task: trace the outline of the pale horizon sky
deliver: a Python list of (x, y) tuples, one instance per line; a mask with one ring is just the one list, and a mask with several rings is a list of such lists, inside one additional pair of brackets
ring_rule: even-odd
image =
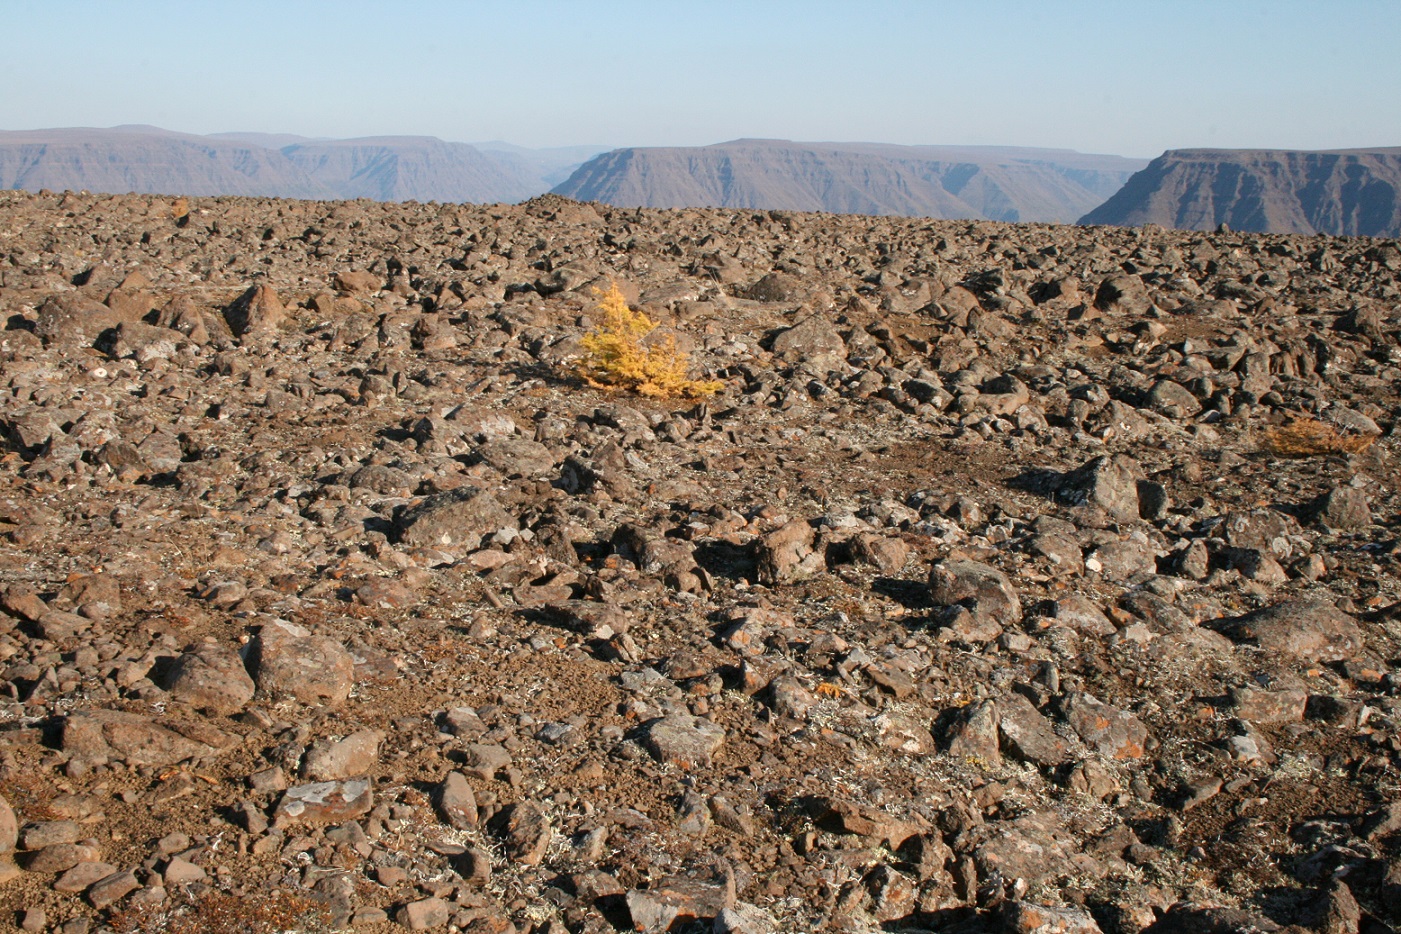
[(911, 144), (1035, 146), (1142, 157), (1182, 148), (1338, 149), (1401, 146), (1401, 4), (1393, 0), (996, 0), (960, 3), (910, 0), (691, 0), (402, 0), (396, 3), (318, 0), (0, 0), (5, 26), (0, 39), (0, 130), (148, 124), (186, 133), (248, 131), (342, 138), (381, 135), (430, 135), (453, 141), (503, 140), (531, 148), (592, 144), (612, 147), (702, 145), (745, 137)]

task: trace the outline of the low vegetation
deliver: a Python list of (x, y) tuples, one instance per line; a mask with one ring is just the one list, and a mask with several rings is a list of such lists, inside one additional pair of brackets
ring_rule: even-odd
[(171, 906), (132, 908), (118, 913), (111, 919), (111, 927), (118, 934), (279, 934), (290, 931), (318, 934), (329, 930), (329, 914), (324, 906), (307, 897), (276, 890), (255, 898), (244, 898), (215, 891), (208, 891), (187, 903)]

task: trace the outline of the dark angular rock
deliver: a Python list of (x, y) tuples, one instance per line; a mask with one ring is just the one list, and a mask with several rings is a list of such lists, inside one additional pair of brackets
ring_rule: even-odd
[(1022, 695), (1013, 693), (998, 700), (996, 707), (1002, 747), (1006, 752), (1016, 758), (1038, 766), (1052, 767), (1061, 765), (1070, 760), (1070, 751), (1066, 742), (1056, 735), (1051, 722)]
[(340, 643), (283, 620), (274, 620), (266, 624), (250, 644), (248, 664), (259, 689), (269, 695), (287, 694), (304, 703), (338, 706), (349, 697), (355, 678), (355, 660)]
[(460, 488), (432, 495), (401, 514), (396, 524), (397, 541), (407, 546), (435, 549), (458, 555), (474, 550), (481, 545), (482, 539), (504, 529), (513, 529), (517, 526), (514, 520), (491, 494), (469, 487)]
[(1142, 469), (1136, 461), (1124, 455), (1095, 457), (1061, 478), (1058, 487), (1060, 498), (1073, 505), (1087, 505), (1099, 507), (1113, 519), (1122, 523), (1130, 523), (1140, 519), (1140, 504), (1138, 494), (1138, 482), (1144, 478)]
[(1314, 519), (1318, 524), (1331, 531), (1351, 531), (1364, 528), (1372, 523), (1370, 503), (1362, 490), (1349, 486), (1339, 486), (1332, 489), (1319, 500), (1314, 509)]
[(245, 668), (242, 658), (232, 649), (221, 645), (207, 644), (181, 655), (172, 666), (167, 676), (167, 689), (174, 700), (198, 709), (202, 709), (221, 715), (237, 713), (252, 699), (256, 689), (254, 681)]
[(935, 564), (930, 573), (930, 598), (935, 604), (965, 606), (976, 615), (1003, 625), (1015, 624), (1022, 619), (1022, 607), (1017, 593), (1007, 576), (997, 569), (983, 563), (969, 560), (945, 560)]
[(1114, 759), (1137, 759), (1145, 755), (1148, 730), (1135, 716), (1112, 705), (1104, 703), (1086, 692), (1071, 692), (1062, 701), (1062, 712), (1067, 722), (1086, 743), (1101, 754)]

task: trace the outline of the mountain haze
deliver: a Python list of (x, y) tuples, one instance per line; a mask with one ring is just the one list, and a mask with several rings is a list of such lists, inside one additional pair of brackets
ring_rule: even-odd
[(539, 193), (538, 182), (514, 163), (504, 165), (466, 143), (450, 143), (431, 137), (374, 137), (357, 139), (312, 141), (284, 146), (279, 151), (295, 165), (343, 198), (367, 198), (386, 201), (515, 202)]
[(1131, 178), (1119, 192), (1081, 218), (1078, 223), (1130, 226), (1152, 223), (1166, 227), (1211, 230), (1223, 224), (1241, 231), (1401, 237), (1401, 147), (1371, 150), (1302, 151), (1186, 149), (1167, 151)]
[(584, 145), (531, 149), (502, 141), (486, 141), (471, 144), (476, 148), (502, 164), (520, 166), (520, 171), (526, 172), (545, 181), (550, 188), (563, 182), (586, 161), (603, 152), (609, 151), (610, 147), (598, 145)]
[(740, 207), (860, 214), (1029, 221), (1068, 222), (1105, 200), (1146, 163), (1142, 160), (1058, 150), (993, 147), (902, 146), (864, 143), (812, 143), (777, 140), (739, 140), (702, 147), (617, 149), (588, 161), (552, 192), (568, 197), (628, 207)]

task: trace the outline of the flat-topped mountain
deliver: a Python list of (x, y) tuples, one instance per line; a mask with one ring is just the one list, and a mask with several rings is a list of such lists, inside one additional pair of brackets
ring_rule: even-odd
[(31, 190), (81, 190), (203, 196), (237, 195), (319, 199), (367, 198), (383, 201), (407, 200), (485, 203), (516, 202), (544, 192), (599, 147), (575, 147), (559, 150), (533, 150), (486, 143), (483, 148), (424, 136), (391, 136), (341, 140), (311, 138), (287, 134), (240, 132), (204, 136), (178, 133), (151, 126), (122, 126), (108, 129), (82, 128), (0, 131), (0, 188)]
[(1002, 147), (906, 146), (865, 143), (819, 143), (745, 139), (701, 147), (619, 149), (590, 159), (553, 193), (626, 207), (742, 207), (878, 215), (981, 218), (1015, 222), (1068, 222), (1111, 195), (1145, 162), (1140, 160), (1062, 150)]
[(1131, 178), (1118, 193), (1080, 219), (1079, 223), (1130, 226), (1152, 223), (1167, 227), (1206, 230), (1225, 224), (1237, 230), (1279, 233), (1323, 233), (1335, 235), (1401, 236), (1401, 147), (1371, 150), (1307, 151), (1190, 149), (1167, 151)]

